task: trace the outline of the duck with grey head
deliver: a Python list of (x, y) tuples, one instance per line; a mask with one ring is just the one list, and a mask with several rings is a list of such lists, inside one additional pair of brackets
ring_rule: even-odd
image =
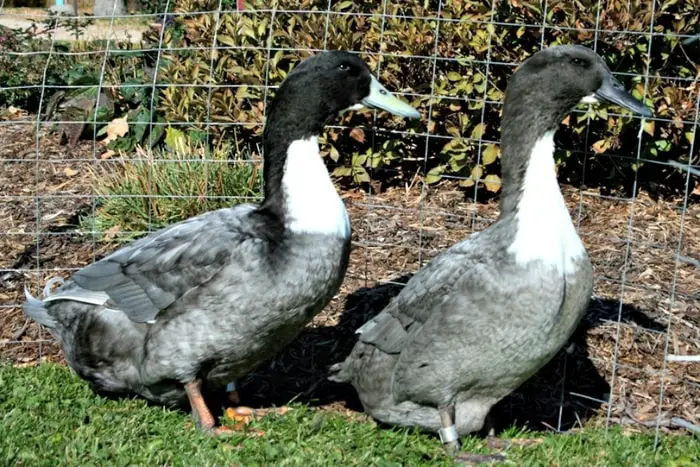
[(546, 364), (569, 338), (585, 312), (592, 290), (592, 265), (573, 224), (558, 185), (554, 160), (554, 134), (559, 124), (577, 103), (608, 102), (648, 117), (652, 112), (623, 88), (598, 54), (583, 46), (557, 46), (540, 51), (521, 64), (508, 83), (501, 122), (502, 186), (499, 217), (494, 224), (441, 253), (411, 278), (396, 298), (377, 316), (358, 329), (359, 340), (346, 360), (331, 367), (330, 380), (353, 384), (366, 411), (381, 422), (436, 431), (454, 454), (459, 447), (458, 436), (482, 429), (490, 408)]
[(285, 347), (337, 292), (346, 270), (350, 245), (350, 224), (344, 205), (333, 185), (319, 152), (318, 138), (327, 123), (345, 110), (366, 106), (413, 118), (421, 116), (414, 108), (393, 96), (372, 76), (366, 64), (354, 54), (338, 51), (320, 53), (300, 63), (284, 80), (271, 103), (264, 132), (264, 199), (260, 205), (241, 205), (206, 213), (153, 233), (78, 271), (52, 294), (50, 281), (40, 301), (27, 294), (24, 313), (49, 328), (61, 343), (68, 364), (97, 390), (113, 393), (135, 393), (160, 404), (173, 405), (189, 403), (198, 426), (209, 433), (222, 433), (202, 397), (203, 388), (217, 390), (241, 377)]

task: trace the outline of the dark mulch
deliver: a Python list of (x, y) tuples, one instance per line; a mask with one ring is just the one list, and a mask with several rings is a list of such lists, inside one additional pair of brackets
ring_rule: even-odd
[[(586, 318), (565, 350), (514, 394), (499, 404), (495, 415), (502, 426), (514, 421), (535, 428), (569, 428), (582, 423), (604, 423), (608, 414), (607, 400), (612, 394), (611, 422), (628, 424), (634, 419), (648, 422), (661, 411), (665, 423), (671, 414), (700, 425), (700, 364), (664, 363), (665, 353), (700, 355), (700, 271), (693, 261), (700, 261), (700, 206), (692, 204), (683, 209), (683, 199), (653, 200), (645, 193), (639, 193), (635, 200), (604, 198), (595, 193), (564, 186), (565, 196), (596, 270), (595, 295)], [(411, 273), (440, 251), (492, 222), (499, 215), (497, 203), (475, 204), (455, 184), (445, 183), (421, 192), (420, 186), (369, 195), (359, 191), (347, 191), (344, 195), (353, 224), (354, 244), (347, 276), (341, 291), (294, 343), (270, 363), (245, 379), (242, 390), (243, 402), (255, 405), (283, 404), (292, 399), (333, 410), (362, 410), (351, 388), (325, 381), (327, 366), (343, 359), (355, 343), (354, 330), (388, 303)], [(34, 125), (2, 125), (0, 131), (4, 143), (0, 150), (1, 217), (4, 221), (0, 245), (0, 358), (28, 366), (43, 360), (61, 361), (61, 353), (46, 331), (25, 320), (19, 308), (25, 284), (36, 293), (50, 276), (84, 266), (117, 247), (98, 242), (78, 229), (79, 216), (92, 211), (90, 159), (101, 150), (84, 141), (71, 150), (57, 144), (56, 138), (42, 129), (38, 153)]]

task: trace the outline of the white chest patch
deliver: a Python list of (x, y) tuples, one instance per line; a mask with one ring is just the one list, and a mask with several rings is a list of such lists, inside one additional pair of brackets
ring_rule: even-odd
[(317, 137), (294, 141), (288, 148), (282, 184), (286, 205), (287, 228), (298, 233), (316, 233), (330, 235), (335, 235), (345, 238), (350, 237), (350, 222), (343, 202), (332, 183), (326, 167), (321, 157)]
[(534, 144), (525, 175), (521, 198), (516, 210), (517, 228), (515, 238), (508, 251), (515, 255), (517, 264), (524, 265), (538, 260), (564, 274), (574, 273), (575, 262), (585, 254), (585, 250), (572, 222), (557, 181), (553, 156), (554, 150), (554, 132), (549, 132)]

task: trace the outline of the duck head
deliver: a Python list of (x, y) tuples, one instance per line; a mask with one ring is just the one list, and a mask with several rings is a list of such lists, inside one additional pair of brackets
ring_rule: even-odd
[(366, 63), (356, 55), (342, 51), (327, 51), (319, 53), (304, 60), (291, 71), (278, 90), (270, 116), (271, 118), (277, 108), (284, 109), (297, 122), (307, 121), (306, 127), (313, 126), (318, 133), (330, 120), (349, 110), (358, 110), (364, 107), (380, 109), (402, 117), (419, 118), (420, 114), (415, 108), (393, 95), (372, 75)]
[[(552, 116), (551, 127), (555, 127), (573, 107), (580, 103), (604, 103), (616, 105), (629, 110), (635, 114), (647, 117), (654, 115), (642, 102), (633, 97), (613, 75), (603, 59), (591, 49), (577, 45), (561, 45), (545, 49), (528, 58), (518, 69), (511, 78), (506, 97), (506, 106), (510, 101), (518, 107), (523, 105), (541, 110), (539, 114), (547, 114)], [(527, 108), (513, 109), (528, 115)]]

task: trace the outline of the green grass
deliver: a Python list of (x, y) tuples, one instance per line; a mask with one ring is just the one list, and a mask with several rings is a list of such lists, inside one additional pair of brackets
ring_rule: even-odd
[[(348, 419), (338, 414), (317, 411), (295, 404), (285, 416), (270, 415), (252, 423), (249, 430), (264, 430), (265, 437), (252, 437), (243, 433), (226, 438), (209, 438), (199, 433), (192, 425), (188, 414), (149, 405), (139, 399), (111, 400), (96, 396), (86, 384), (65, 367), (49, 364), (31, 368), (18, 368), (0, 364), (0, 465), (204, 465), (453, 465), (436, 438), (409, 430), (381, 428), (372, 423)], [(626, 436), (615, 430), (607, 432), (591, 430), (572, 435), (546, 435), (540, 445), (508, 449), (506, 465), (552, 465), (573, 466), (592, 465), (687, 466), (700, 464), (700, 441), (692, 436), (664, 436), (656, 453), (653, 448), (653, 435)], [(488, 452), (483, 441), (473, 436), (463, 439), (464, 449)], [(543, 435), (512, 431), (501, 436), (538, 437)]]
[[(117, 164), (107, 163), (95, 171), (93, 188), (100, 197), (101, 205), (94, 218), (84, 219), (83, 224), (90, 230), (102, 232), (112, 229), (127, 232), (145, 232), (160, 229), (179, 221), (213, 210), (244, 202), (250, 202), (259, 196), (262, 183), (261, 171), (252, 163), (241, 161), (237, 150), (238, 160), (230, 160), (231, 148), (223, 145), (212, 150), (205, 150), (201, 144), (193, 143), (181, 132), (169, 129), (166, 139), (169, 147), (147, 151), (139, 150), (132, 157), (119, 160)], [(118, 237), (120, 241), (132, 240), (136, 235), (125, 234)]]

